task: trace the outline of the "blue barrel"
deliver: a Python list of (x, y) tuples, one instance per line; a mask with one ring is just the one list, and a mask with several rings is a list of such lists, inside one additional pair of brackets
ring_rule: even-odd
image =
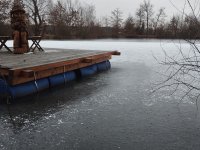
[(64, 84), (65, 82), (72, 81), (76, 79), (76, 75), (75, 72), (71, 71), (69, 72), (68, 72), (61, 74), (50, 77), (49, 78), (49, 82), (51, 87), (52, 87)]
[(41, 91), (48, 89), (50, 87), (49, 82), (50, 81), (46, 78), (42, 79), (36, 81), (38, 88), (37, 86), (38, 89), (36, 90)]
[(8, 86), (6, 81), (0, 78), (0, 97), (3, 97), (7, 95), (8, 93)]
[(73, 71), (69, 71), (71, 72), (66, 72), (65, 75), (66, 81), (71, 81), (76, 80), (76, 73)]
[(58, 74), (60, 75), (56, 75), (49, 77), (49, 83), (51, 87), (52, 87), (64, 84), (65, 82), (64, 74)]
[(89, 76), (95, 74), (97, 71), (97, 65), (95, 65), (97, 64), (93, 65), (83, 68), (80, 69), (80, 73), (82, 77)]
[[(0, 78), (0, 96), (3, 95), (7, 95), (9, 94), (13, 99), (23, 97), (32, 94), (36, 93), (49, 88), (49, 87), (53, 87), (55, 86), (64, 84), (66, 82), (74, 80), (77, 78), (77, 73), (74, 71), (70, 71), (68, 72), (46, 78), (35, 81), (33, 81), (26, 83), (14, 86), (8, 86), (8, 84), (4, 80)], [(79, 73), (81, 77), (93, 75), (94, 74), (98, 72), (96, 71), (103, 71), (107, 70), (111, 68), (111, 65), (109, 61), (104, 61), (104, 62), (92, 65), (84, 68), (78, 69), (78, 73)]]
[(99, 72), (109, 70), (111, 67), (110, 61), (105, 61), (97, 64), (97, 68)]
[(106, 61), (106, 62), (108, 69), (111, 69), (111, 64), (109, 60)]
[(9, 94), (13, 99), (26, 96), (31, 94), (36, 93), (38, 92), (49, 88), (49, 84), (48, 79), (41, 79), (39, 80), (30, 82), (14, 86), (10, 86), (9, 89)]

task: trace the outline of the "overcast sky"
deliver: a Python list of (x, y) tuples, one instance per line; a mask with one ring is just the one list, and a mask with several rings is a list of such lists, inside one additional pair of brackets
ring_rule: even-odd
[[(125, 18), (130, 14), (134, 16), (135, 14), (135, 12), (139, 6), (143, 1), (144, 0), (80, 0), (80, 2), (86, 2), (86, 3), (95, 5), (96, 9), (96, 14), (98, 17), (105, 16), (110, 16), (112, 10), (113, 10), (116, 8), (120, 8), (120, 9), (123, 13), (123, 17)], [(150, 0), (154, 7), (155, 12), (156, 11), (161, 7), (165, 7), (166, 9), (166, 13), (169, 19), (174, 14), (175, 15), (181, 12), (178, 12), (181, 11), (182, 11), (184, 7), (185, 0)], [(191, 0), (192, 4), (195, 6), (199, 5), (199, 0)], [(179, 9), (180, 10), (178, 11), (177, 9)]]

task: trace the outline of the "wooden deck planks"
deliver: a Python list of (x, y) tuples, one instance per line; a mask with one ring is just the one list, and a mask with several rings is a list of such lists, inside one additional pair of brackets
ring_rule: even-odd
[(91, 56), (101, 54), (106, 53), (106, 51), (99, 51), (73, 50), (52, 50), (54, 49), (44, 52), (46, 53), (40, 52), (32, 54), (25, 54), (19, 55), (11, 54), (7, 52), (0, 52), (0, 65), (9, 68), (26, 68), (30, 67), (43, 65), (46, 64), (53, 63), (66, 60), (70, 60), (78, 58)]
[(112, 54), (113, 55), (120, 55), (120, 53), (116, 51), (102, 51), (80, 50), (70, 50), (56, 49), (58, 50), (52, 49), (48, 49), (45, 53), (41, 52), (28, 54), (18, 55), (11, 54), (7, 52), (3, 51), (0, 51), (0, 63), (1, 67), (0, 69), (0, 73), (6, 76), (7, 76), (9, 84), (14, 85), (20, 84), (23, 83), (34, 80), (35, 79), (34, 74), (38, 80), (39, 79), (62, 73), (65, 71), (69, 71), (77, 69), (91, 65), (97, 63), (111, 59)]

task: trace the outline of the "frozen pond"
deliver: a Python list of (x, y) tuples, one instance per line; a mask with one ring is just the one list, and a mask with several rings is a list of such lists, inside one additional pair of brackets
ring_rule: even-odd
[(42, 41), (41, 46), (48, 48), (85, 49), (90, 50), (119, 50), (122, 54), (120, 57), (116, 56), (111, 60), (112, 68), (110, 71), (98, 74), (70, 84), (64, 87), (57, 87), (40, 94), (33, 97), (29, 97), (11, 105), (0, 105), (0, 149), (16, 150), (37, 150), (41, 149), (48, 150), (53, 150), (57, 149), (62, 150), (113, 150), (117, 149), (128, 150), (170, 150), (178, 150), (176, 149), (186, 150), (190, 149), (194, 150), (198, 150), (200, 146), (200, 114), (195, 102), (189, 100), (185, 100), (180, 103), (176, 96), (168, 96), (169, 89), (164, 89), (154, 94), (150, 94), (151, 88), (153, 83), (162, 78), (157, 72), (162, 71), (163, 67), (158, 65), (153, 56), (161, 60), (163, 59), (163, 49), (173, 56), (179, 47), (187, 50), (191, 47), (186, 43), (177, 41), (165, 40), (92, 40), (90, 41)]

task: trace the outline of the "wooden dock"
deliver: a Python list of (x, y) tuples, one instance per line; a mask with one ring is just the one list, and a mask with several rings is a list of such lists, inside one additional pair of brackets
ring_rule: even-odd
[(119, 55), (121, 54), (117, 51), (104, 51), (76, 50), (53, 49), (52, 49), (47, 49), (47, 51), (45, 52), (29, 53), (27, 54), (17, 55), (9, 53), (8, 51), (0, 50), (0, 75), (4, 76), (7, 81), (8, 85), (16, 85), (48, 77), (69, 71), (70, 71), (85, 67), (98, 63), (111, 59), (112, 55)]

